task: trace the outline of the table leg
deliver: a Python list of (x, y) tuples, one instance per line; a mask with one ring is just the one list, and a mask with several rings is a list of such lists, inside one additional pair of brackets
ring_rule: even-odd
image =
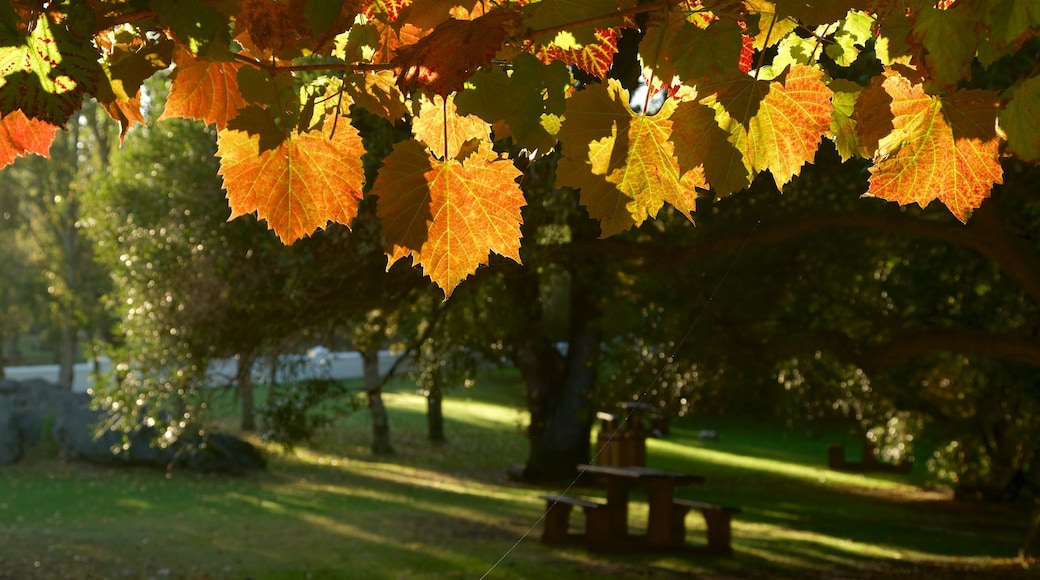
[(645, 487), (648, 500), (648, 525), (646, 543), (648, 547), (668, 547), (673, 545), (672, 530), (673, 509), (672, 509), (674, 486), (673, 482), (665, 480), (647, 481)]
[(606, 504), (608, 509), (607, 513), (609, 518), (610, 536), (613, 540), (614, 545), (619, 548), (624, 548), (628, 541), (628, 505), (631, 486), (628, 482), (616, 479), (606, 479)]

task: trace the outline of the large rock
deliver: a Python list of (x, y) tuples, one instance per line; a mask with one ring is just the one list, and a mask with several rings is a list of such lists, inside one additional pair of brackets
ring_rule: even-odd
[(14, 417), (11, 411), (5, 408), (0, 408), (0, 465), (11, 463), (21, 458), (22, 454), (22, 441), (15, 422)]
[(97, 425), (103, 417), (102, 412), (90, 408), (90, 395), (71, 392), (44, 381), (36, 380), (20, 382), (0, 379), (0, 465), (18, 461), (30, 447), (43, 443), (53, 444), (62, 458), (99, 463), (146, 465), (164, 468), (180, 468), (199, 471), (236, 473), (265, 468), (265, 460), (260, 451), (247, 442), (228, 434), (196, 434), (183, 437), (171, 445), (157, 446), (155, 429), (142, 425), (128, 433), (109, 430), (98, 432)]

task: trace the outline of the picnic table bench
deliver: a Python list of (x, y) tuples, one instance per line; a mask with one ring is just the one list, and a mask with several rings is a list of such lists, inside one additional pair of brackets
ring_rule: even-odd
[[(541, 541), (546, 544), (563, 544), (583, 541), (589, 551), (644, 551), (670, 553), (679, 553), (692, 550), (703, 550), (713, 554), (731, 555), (731, 515), (740, 511), (736, 508), (674, 497), (675, 487), (703, 482), (703, 478), (693, 475), (642, 467), (620, 467), (593, 465), (578, 465), (579, 472), (599, 478), (606, 487), (606, 499), (604, 503), (566, 495), (544, 495), (538, 496), (547, 502)], [(628, 529), (629, 493), (638, 488), (645, 492), (649, 504), (646, 534), (630, 534)], [(691, 546), (686, 543), (686, 516), (690, 510), (700, 511), (707, 525), (707, 547)], [(584, 533), (571, 533), (570, 528), (570, 515), (574, 507), (581, 507), (585, 517)]]

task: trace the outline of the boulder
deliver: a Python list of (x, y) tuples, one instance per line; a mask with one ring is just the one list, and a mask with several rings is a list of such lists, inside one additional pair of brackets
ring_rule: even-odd
[(90, 408), (90, 395), (75, 393), (41, 380), (23, 381), (0, 380), (0, 464), (11, 463), (21, 458), (29, 448), (42, 442), (52, 442), (61, 458), (108, 464), (129, 464), (212, 472), (239, 473), (267, 467), (262, 453), (249, 443), (231, 435), (217, 433), (188, 435), (165, 447), (154, 444), (157, 434), (152, 427), (141, 425), (127, 433), (110, 429), (98, 432), (97, 425), (103, 418), (103, 412)]
[(22, 441), (14, 420), (12, 412), (7, 409), (0, 409), (0, 465), (12, 463), (21, 458), (22, 454)]

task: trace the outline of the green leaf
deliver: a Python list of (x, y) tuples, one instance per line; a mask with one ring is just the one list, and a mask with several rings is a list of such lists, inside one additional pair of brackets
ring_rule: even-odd
[(1010, 90), (1011, 99), (999, 114), (999, 122), (1008, 139), (1008, 150), (1029, 162), (1040, 160), (1040, 133), (1037, 129), (1040, 124), (1040, 77), (1033, 77)]
[(912, 53), (912, 48), (907, 41), (912, 31), (912, 24), (904, 12), (891, 12), (878, 19), (878, 31), (875, 43), (875, 52), (879, 60), (886, 66), (890, 66), (899, 61), (908, 57)]
[(852, 117), (861, 88), (858, 84), (842, 79), (832, 80), (828, 87), (835, 93), (831, 100), (833, 109), (829, 135), (833, 140), (836, 148), (843, 162), (855, 157), (859, 152), (859, 145), (855, 128), (855, 122)]
[(170, 28), (178, 39), (186, 45), (193, 53), (201, 55), (214, 55), (228, 52), (230, 41), (230, 24), (229, 19), (204, 0), (151, 0), (150, 5), (160, 23)]
[[(526, 5), (522, 7), (523, 23), (525, 27), (535, 31), (555, 27), (562, 23), (577, 22), (609, 14), (618, 10), (617, 0), (547, 0)], [(590, 26), (579, 28), (571, 27), (568, 31), (573, 37), (574, 41), (581, 45), (594, 44), (597, 40), (595, 36), (595, 27)], [(596, 27), (607, 28), (624, 24), (620, 17), (613, 20), (599, 23)]]
[(337, 20), (343, 7), (344, 0), (307, 0), (304, 10), (304, 17), (307, 24), (316, 37), (321, 37)]
[(735, 69), (739, 62), (742, 49), (742, 32), (739, 25), (733, 20), (715, 20), (705, 29), (687, 21), (683, 12), (668, 12), (668, 19), (663, 26), (650, 27), (640, 45), (646, 62), (654, 66), (656, 75), (663, 83), (670, 84), (674, 75), (691, 84), (701, 79), (721, 77), (725, 71)]
[(74, 42), (66, 29), (52, 26), (46, 16), (40, 16), (29, 35), (0, 37), (0, 114), (7, 114), (17, 110), (23, 111), (28, 118), (43, 120), (61, 127), (81, 105), (83, 96), (95, 92), (104, 73), (98, 63), (100, 56), (89, 40), (82, 42)]
[(929, 74), (929, 79), (925, 86), (926, 90), (933, 94), (945, 91), (970, 75), (971, 66), (975, 56), (978, 37), (978, 15), (963, 7), (961, 2), (948, 9), (926, 7), (922, 9), (913, 25), (913, 37), (916, 43), (925, 48), (924, 62)]
[(872, 29), (875, 19), (863, 12), (853, 10), (848, 13), (847, 17), (843, 20), (834, 36), (834, 44), (827, 45), (826, 52), (839, 66), (848, 67), (858, 58), (860, 50), (872, 36)]
[(505, 123), (517, 144), (532, 151), (546, 152), (553, 148), (556, 138), (546, 130), (541, 121), (543, 115), (562, 115), (566, 107), (565, 90), (571, 81), (567, 66), (557, 60), (545, 66), (529, 53), (522, 53), (514, 59), (512, 74), (508, 75), (500, 68), (485, 69), (469, 79), (475, 88), (459, 92), (454, 100), (460, 114), (475, 114), (491, 124), (501, 121)]
[(985, 0), (988, 9), (985, 17), (987, 42), (979, 43), (979, 59), (984, 65), (988, 66), (998, 59), (1017, 50), (1018, 43), (1024, 36), (1030, 33), (1032, 27), (1040, 26), (1040, 4), (1033, 0)]

